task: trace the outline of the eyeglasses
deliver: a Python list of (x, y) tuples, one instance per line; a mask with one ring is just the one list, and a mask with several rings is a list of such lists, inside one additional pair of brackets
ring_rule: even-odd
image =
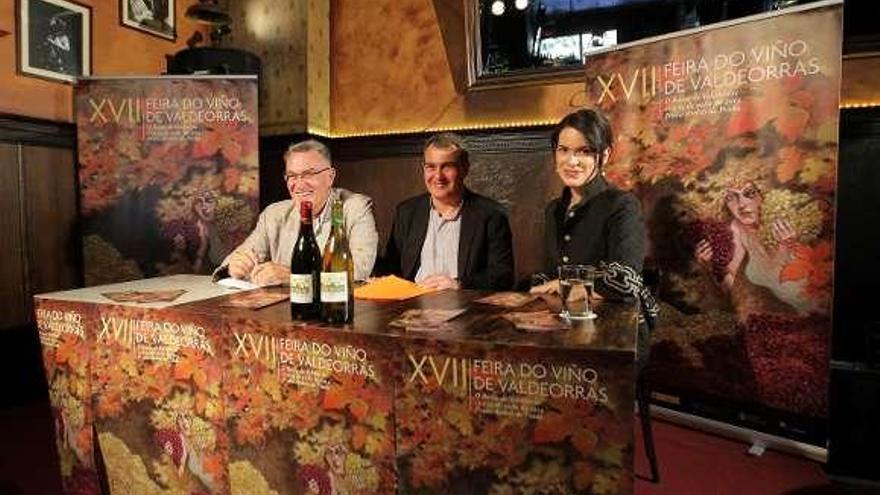
[(311, 179), (323, 172), (333, 167), (326, 167), (321, 169), (315, 170), (308, 170), (299, 174), (295, 173), (290, 173), (288, 172), (283, 175), (283, 177), (286, 182), (292, 180), (298, 181)]
[(576, 159), (584, 159), (590, 157), (596, 158), (597, 151), (589, 147), (585, 147), (576, 149), (570, 149), (564, 146), (560, 146), (555, 147), (555, 152), (557, 156), (566, 157), (573, 155)]
[(438, 170), (444, 170), (452, 168), (461, 168), (461, 164), (457, 162), (431, 163), (426, 162), (422, 164), (423, 170), (427, 172), (435, 172)]

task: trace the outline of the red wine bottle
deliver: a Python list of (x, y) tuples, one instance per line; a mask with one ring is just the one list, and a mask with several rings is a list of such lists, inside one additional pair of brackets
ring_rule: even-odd
[(304, 320), (315, 318), (320, 314), (320, 288), (321, 254), (314, 235), (312, 220), (312, 204), (308, 201), (301, 201), (300, 206), (300, 228), (298, 237), (293, 249), (291, 260), (290, 291), (291, 315), (293, 319)]

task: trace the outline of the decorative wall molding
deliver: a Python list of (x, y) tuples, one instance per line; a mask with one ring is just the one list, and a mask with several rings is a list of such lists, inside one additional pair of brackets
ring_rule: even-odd
[(4, 114), (0, 114), (0, 142), (35, 145), (70, 149), (74, 149), (76, 142), (76, 131), (75, 124), (69, 123), (64, 123)]

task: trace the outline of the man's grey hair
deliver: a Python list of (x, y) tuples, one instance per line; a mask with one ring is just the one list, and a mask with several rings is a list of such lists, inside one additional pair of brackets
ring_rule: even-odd
[(294, 153), (303, 153), (311, 151), (315, 151), (322, 155), (332, 166), (332, 160), (329, 148), (324, 144), (314, 139), (309, 139), (301, 142), (294, 143), (289, 146), (284, 154), (284, 162), (286, 163), (290, 155)]
[(444, 132), (433, 135), (429, 138), (424, 145), (423, 152), (430, 147), (442, 149), (454, 149), (458, 151), (457, 158), (459, 165), (468, 168), (470, 164), (468, 151), (463, 137), (455, 133), (449, 132)]

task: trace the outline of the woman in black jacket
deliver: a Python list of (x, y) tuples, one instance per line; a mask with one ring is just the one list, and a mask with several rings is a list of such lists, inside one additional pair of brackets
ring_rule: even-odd
[[(558, 292), (557, 268), (562, 265), (576, 264), (591, 265), (599, 269), (594, 288), (599, 296), (610, 298), (636, 297), (640, 299), (648, 328), (653, 325), (653, 320), (656, 316), (656, 304), (642, 283), (641, 274), (645, 253), (645, 229), (638, 200), (633, 194), (616, 188), (608, 183), (603, 176), (603, 168), (611, 153), (613, 137), (610, 125), (606, 117), (596, 110), (584, 109), (567, 115), (556, 126), (552, 135), (556, 171), (565, 186), (560, 197), (550, 202), (545, 213), (545, 235), (544, 272), (547, 282), (532, 288), (532, 293), (549, 293)], [(640, 362), (647, 358), (648, 331), (640, 331)]]

